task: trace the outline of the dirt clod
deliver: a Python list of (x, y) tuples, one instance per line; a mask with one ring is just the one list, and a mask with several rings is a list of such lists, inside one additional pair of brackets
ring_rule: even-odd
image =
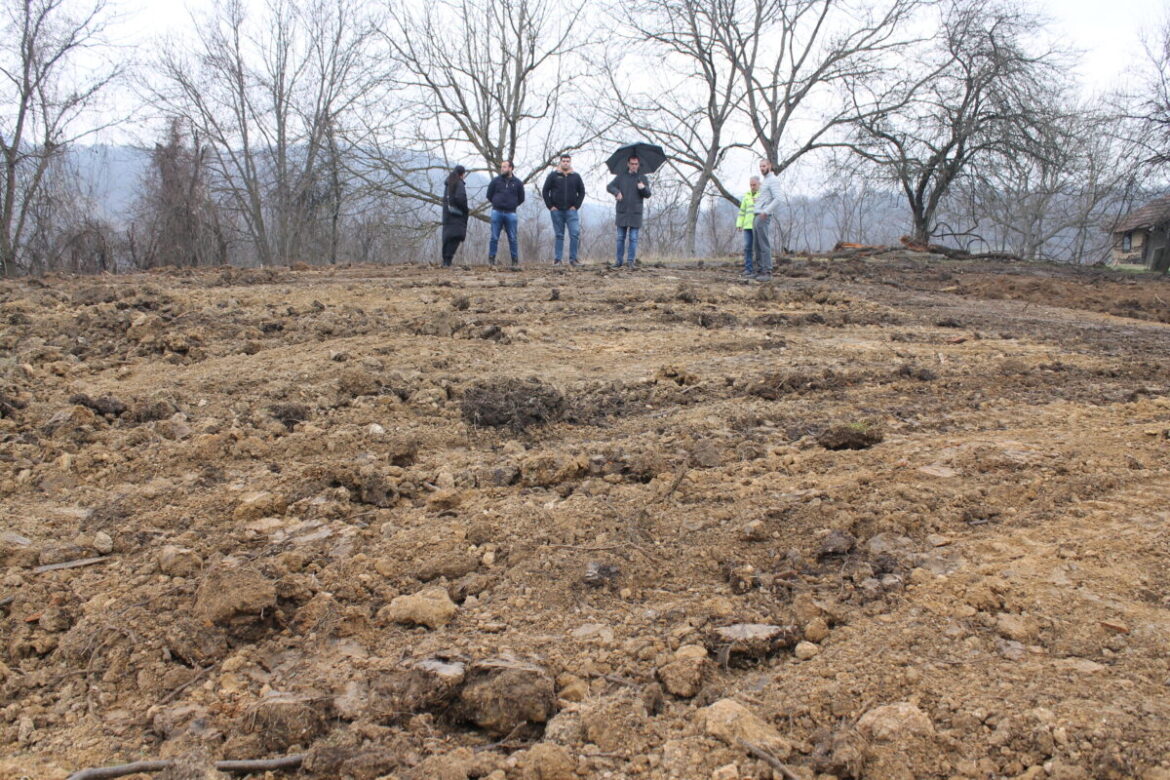
[(524, 379), (505, 378), (474, 383), (464, 390), (461, 404), (462, 418), (471, 426), (505, 427), (520, 433), (530, 427), (560, 420), (565, 415), (566, 403), (560, 391), (536, 378)]
[(459, 696), (458, 713), (462, 718), (494, 734), (506, 735), (525, 723), (543, 724), (556, 713), (556, 701), (554, 681), (545, 669), (535, 664), (509, 659), (490, 659), (474, 663), (468, 671), (467, 678)]

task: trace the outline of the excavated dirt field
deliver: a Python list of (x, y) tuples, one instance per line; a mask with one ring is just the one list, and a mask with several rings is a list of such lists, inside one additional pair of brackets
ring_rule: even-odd
[(1170, 282), (1089, 269), (950, 263), (910, 254), (856, 262), (787, 261), (770, 285), (741, 284), (731, 267), (599, 271), (374, 268), (172, 271), (130, 276), (3, 281), (0, 293), (0, 778), (61, 778), (85, 768), (175, 758), (161, 778), (221, 778), (214, 762), (292, 757), (301, 767), (250, 777), (541, 780), (576, 778), (1058, 778), (1170, 779)]

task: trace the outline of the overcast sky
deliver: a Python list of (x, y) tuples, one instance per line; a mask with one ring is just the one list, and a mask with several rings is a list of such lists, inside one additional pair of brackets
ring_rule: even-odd
[[(1143, 31), (1152, 32), (1170, 16), (1170, 4), (1165, 0), (1020, 0), (1024, 6), (1041, 12), (1051, 18), (1061, 39), (1084, 53), (1078, 62), (1078, 70), (1088, 92), (1103, 91), (1123, 81), (1142, 55), (1141, 36)], [(190, 26), (190, 15), (184, 8), (205, 8), (210, 0), (192, 0), (176, 3), (159, 0), (117, 0), (117, 5), (123, 12), (126, 37), (141, 41), (160, 31), (180, 30)]]
[(1025, 1), (1025, 5), (1032, 4), (1050, 17), (1057, 32), (1065, 36), (1067, 43), (1084, 52), (1078, 66), (1078, 71), (1087, 90), (1101, 92), (1116, 85), (1125, 86), (1127, 76), (1144, 55), (1141, 42), (1143, 34), (1153, 34), (1170, 16), (1170, 4), (1165, 0), (1038, 0)]

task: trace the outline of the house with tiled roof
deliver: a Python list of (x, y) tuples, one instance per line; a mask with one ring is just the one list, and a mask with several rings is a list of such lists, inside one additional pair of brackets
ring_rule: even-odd
[(1166, 272), (1170, 265), (1170, 196), (1163, 196), (1118, 219), (1112, 230), (1113, 242), (1111, 255), (1114, 263), (1141, 264), (1153, 270)]

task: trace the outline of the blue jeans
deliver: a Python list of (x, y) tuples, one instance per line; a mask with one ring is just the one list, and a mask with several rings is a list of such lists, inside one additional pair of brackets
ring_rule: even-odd
[(753, 254), (753, 229), (743, 229), (744, 239), (743, 246), (744, 268), (744, 272), (748, 274), (753, 273), (753, 264), (752, 260)]
[(756, 263), (756, 273), (765, 276), (770, 276), (772, 272), (771, 244), (769, 230), (771, 226), (771, 219), (769, 215), (763, 214), (756, 214), (753, 230), (754, 238), (754, 248)]
[(493, 209), (490, 214), (491, 234), (489, 249), (489, 256), (494, 258), (497, 254), (501, 228), (505, 230), (507, 236), (512, 262), (518, 262), (518, 239), (517, 235), (518, 225), (518, 215), (514, 212), (503, 212)]
[(619, 227), (616, 228), (616, 260), (615, 265), (620, 267), (623, 263), (623, 248), (626, 243), (627, 232), (629, 237), (628, 252), (628, 263), (633, 266), (637, 253), (637, 247), (639, 232), (639, 228), (628, 227)]
[(566, 210), (550, 210), (550, 215), (555, 238), (554, 249), (555, 263), (561, 263), (563, 256), (564, 233), (567, 226), (570, 240), (569, 257), (570, 263), (574, 264), (578, 263), (578, 253), (580, 230), (580, 216), (578, 210)]

